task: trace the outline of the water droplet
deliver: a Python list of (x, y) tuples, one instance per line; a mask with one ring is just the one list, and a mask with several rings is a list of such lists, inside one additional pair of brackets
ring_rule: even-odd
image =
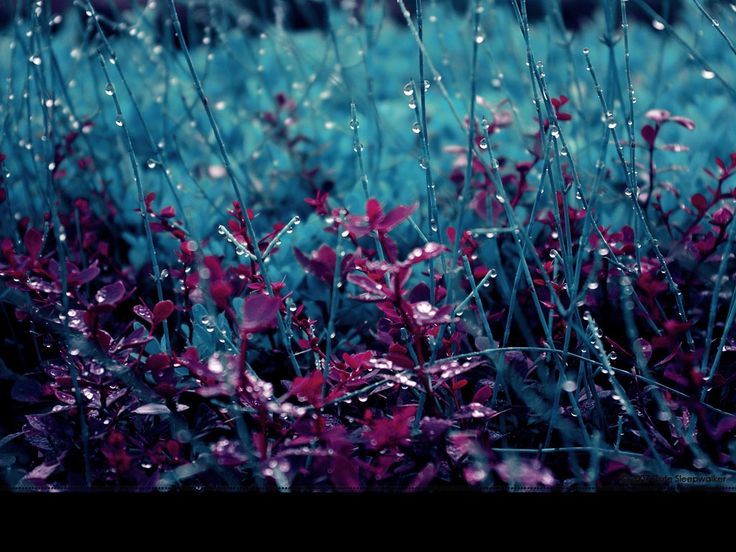
[(571, 380), (568, 380), (563, 383), (562, 388), (565, 392), (573, 392), (577, 389), (577, 385), (575, 381)]
[(363, 144), (359, 143), (355, 143), (353, 147), (354, 152), (359, 153), (363, 151), (364, 149), (364, 148)]
[(485, 35), (483, 32), (479, 32), (475, 35), (474, 40), (476, 44), (482, 44), (485, 40)]
[(108, 82), (105, 88), (105, 94), (109, 96), (113, 96), (115, 94), (115, 90), (113, 84)]
[(408, 82), (403, 88), (403, 94), (406, 96), (412, 96), (414, 93), (414, 87), (412, 82)]
[(412, 129), (411, 129), (414, 134), (420, 134), (421, 132), (421, 125), (417, 122), (416, 122), (412, 125)]
[(661, 21), (654, 19), (651, 24), (653, 28), (658, 31), (661, 31), (665, 29), (665, 24)]
[(479, 145), (480, 149), (485, 150), (488, 148), (488, 144), (486, 138), (484, 137), (480, 140)]
[(40, 65), (42, 61), (40, 56), (36, 54), (34, 55), (32, 55), (29, 59), (30, 62), (35, 65), (38, 66)]
[(146, 164), (149, 169), (153, 169), (156, 167), (157, 163), (154, 159), (150, 158), (152, 159), (148, 159)]
[(349, 123), (349, 126), (351, 130), (355, 130), (359, 128), (360, 124), (358, 120), (356, 119), (351, 119)]
[(702, 78), (708, 80), (715, 78), (715, 74), (714, 72), (707, 69), (703, 69), (701, 73)]
[(118, 115), (115, 120), (115, 122), (116, 126), (121, 127), (123, 126), (124, 122), (122, 118), (122, 116)]

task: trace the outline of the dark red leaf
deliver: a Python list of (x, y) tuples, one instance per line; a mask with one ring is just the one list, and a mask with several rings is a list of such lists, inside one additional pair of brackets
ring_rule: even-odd
[(470, 402), (483, 404), (488, 401), (491, 397), (493, 393), (493, 389), (488, 385), (485, 385), (478, 389)]
[(169, 300), (165, 300), (156, 304), (153, 311), (153, 317), (152, 319), (154, 327), (159, 324), (169, 317), (175, 309), (174, 304)]
[(701, 213), (706, 211), (708, 207), (708, 203), (705, 197), (699, 193), (695, 193), (691, 198), (691, 202), (696, 209)]
[(157, 353), (149, 357), (146, 363), (146, 367), (150, 370), (156, 371), (160, 371), (170, 366), (170, 357), (165, 353)]

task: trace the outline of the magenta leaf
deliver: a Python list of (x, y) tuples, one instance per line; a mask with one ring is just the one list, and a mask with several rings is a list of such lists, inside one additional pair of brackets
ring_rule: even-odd
[(689, 147), (683, 144), (679, 144), (675, 143), (676, 144), (664, 144), (660, 146), (661, 150), (674, 152), (676, 153), (685, 152), (689, 151)]
[(307, 402), (314, 405), (321, 403), (322, 393), (322, 387), (324, 383), (324, 378), (321, 372), (315, 371), (304, 377), (296, 377), (289, 391), (289, 396), (295, 396), (301, 402)]
[(406, 260), (401, 264), (405, 266), (409, 266), (431, 259), (438, 257), (443, 252), (448, 250), (447, 247), (438, 243), (430, 242), (420, 248), (416, 248), (409, 253)]
[(382, 208), (379, 202), (374, 198), (369, 198), (366, 204), (366, 214), (370, 221), (374, 221), (374, 220), (383, 216)]
[(669, 111), (662, 109), (653, 109), (648, 111), (645, 115), (648, 118), (654, 121), (659, 124), (660, 124), (670, 119), (671, 115)]
[(680, 116), (673, 116), (668, 119), (692, 131), (695, 127), (695, 122), (688, 118)]
[(650, 148), (653, 148), (656, 137), (657, 131), (650, 125), (645, 125), (641, 130), (641, 135)]
[(405, 205), (400, 205), (393, 209), (382, 218), (380, 225), (380, 229), (384, 232), (389, 232), (405, 220), (416, 210), (418, 206), (417, 204), (407, 206)]
[(347, 279), (349, 282), (354, 284), (367, 293), (363, 299), (360, 300), (373, 301), (382, 300), (386, 298), (386, 293), (384, 289), (385, 284), (378, 284), (364, 274), (353, 273), (348, 275)]
[(328, 283), (332, 282), (334, 270), (336, 262), (336, 254), (334, 250), (327, 245), (323, 244), (319, 249), (308, 257), (298, 249), (294, 248), (295, 257), (300, 264), (304, 267), (306, 271), (323, 281)]

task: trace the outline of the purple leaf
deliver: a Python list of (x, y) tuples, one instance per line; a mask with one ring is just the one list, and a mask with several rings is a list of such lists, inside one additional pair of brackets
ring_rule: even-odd
[(143, 327), (139, 327), (132, 332), (118, 344), (114, 346), (112, 352), (135, 347), (146, 343), (152, 339), (149, 335), (147, 330)]
[(259, 293), (250, 295), (245, 299), (244, 306), (244, 318), (242, 326), (242, 330), (247, 333), (252, 333), (275, 328), (276, 324), (277, 315), (280, 305), (280, 300), (273, 296)]
[(433, 463), (429, 463), (423, 468), (409, 484), (406, 489), (407, 492), (415, 492), (420, 491), (428, 485), (436, 475), (438, 471), (436, 467)]
[(31, 480), (42, 482), (46, 480), (50, 476), (62, 465), (59, 462), (51, 464), (43, 463), (35, 468), (25, 476), (26, 479)]
[(20, 402), (35, 403), (41, 400), (43, 392), (42, 386), (34, 380), (28, 379), (24, 379), (16, 382), (13, 386), (11, 392), (11, 398)]
[(150, 324), (152, 323), (153, 319), (153, 315), (150, 310), (146, 305), (135, 305), (133, 308), (134, 313), (141, 318)]
[(35, 259), (39, 254), (41, 250), (43, 238), (42, 233), (33, 228), (29, 228), (26, 232), (23, 239), (29, 257)]
[(428, 442), (433, 442), (439, 439), (453, 426), (453, 421), (441, 418), (425, 417), (421, 420), (420, 427), (422, 435)]
[(69, 280), (70, 284), (75, 285), (81, 285), (86, 284), (94, 280), (100, 273), (97, 260), (95, 260), (89, 267), (81, 271), (74, 273), (69, 273)]
[(95, 300), (99, 306), (114, 307), (122, 300), (125, 294), (125, 287), (121, 280), (104, 287), (97, 292), (95, 296)]

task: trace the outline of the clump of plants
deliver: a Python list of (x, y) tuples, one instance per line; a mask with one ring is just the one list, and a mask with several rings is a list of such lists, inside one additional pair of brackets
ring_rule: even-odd
[[(97, 11), (97, 4), (83, 0), (62, 14), (45, 1), (20, 6), (0, 35), (2, 83), (0, 155), (0, 350), (0, 469), (7, 489), (54, 490), (413, 491), (467, 488), (490, 491), (584, 491), (641, 488), (727, 488), (736, 469), (736, 300), (733, 295), (736, 138), (729, 120), (736, 94), (731, 36), (736, 16), (727, 4), (681, 4), (675, 24), (644, 1), (604, 0), (594, 18), (573, 32), (565, 27), (559, 1), (549, 1), (544, 18), (529, 23), (525, 0), (472, 1), (462, 14), (437, 1), (355, 2), (327, 6), (311, 30), (290, 30), (278, 5), (268, 18), (232, 2), (153, 0)], [(652, 22), (628, 19), (630, 4)]]

